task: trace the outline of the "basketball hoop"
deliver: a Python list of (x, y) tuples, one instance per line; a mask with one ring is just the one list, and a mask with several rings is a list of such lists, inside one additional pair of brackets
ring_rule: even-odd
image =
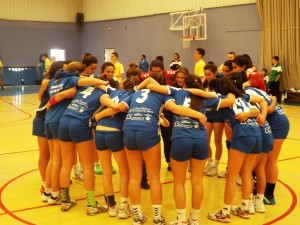
[(190, 47), (190, 44), (192, 40), (195, 40), (195, 36), (184, 36), (182, 37), (181, 37), (183, 49), (186, 49)]

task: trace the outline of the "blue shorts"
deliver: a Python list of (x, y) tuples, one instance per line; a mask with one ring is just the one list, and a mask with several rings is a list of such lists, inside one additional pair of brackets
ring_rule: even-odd
[(97, 150), (101, 150), (99, 151), (106, 150), (111, 150), (112, 152), (116, 152), (120, 151), (124, 149), (124, 145), (123, 140), (124, 135), (122, 131), (102, 131), (96, 130), (95, 137), (95, 142)]
[(40, 137), (46, 137), (45, 127), (44, 122), (46, 120), (36, 116), (33, 121), (33, 126), (32, 135)]
[(207, 117), (207, 122), (212, 123), (223, 123), (225, 122), (223, 118), (219, 112), (219, 111), (211, 109), (213, 110), (211, 110), (207, 109), (205, 112), (205, 116)]
[(66, 142), (71, 142), (78, 143), (91, 140), (93, 139), (93, 135), (92, 128), (88, 126), (88, 124), (83, 121), (79, 119), (67, 116), (63, 116), (60, 123), (59, 130), (59, 135), (58, 133), (59, 140)]
[(140, 150), (144, 151), (147, 150), (156, 145), (160, 142), (160, 137), (158, 134), (154, 134), (150, 132), (141, 131), (137, 130), (125, 130), (124, 133), (124, 140), (123, 138), (124, 144), (128, 150)]
[(261, 153), (262, 145), (262, 139), (261, 135), (259, 136), (244, 136), (233, 139), (231, 143), (231, 148), (238, 150), (247, 154), (249, 153), (254, 154), (259, 154)]
[(207, 159), (208, 155), (208, 144), (207, 139), (201, 138), (177, 138), (172, 140), (172, 143), (170, 153), (170, 157), (175, 160), (181, 162), (185, 161), (191, 158), (196, 158), (194, 159), (202, 160)]
[(54, 139), (58, 139), (58, 132), (60, 123), (58, 122), (54, 123), (50, 123), (44, 124), (44, 126), (46, 134), (46, 138), (49, 140)]
[(265, 122), (264, 126), (260, 126), (260, 128), (262, 136), (262, 152), (265, 153), (269, 153), (273, 148), (273, 143), (274, 141), (271, 129), (269, 125), (266, 120), (266, 124)]
[(267, 121), (269, 122), (272, 132), (274, 140), (275, 139), (286, 139), (289, 131), (290, 126), (288, 118), (285, 116), (270, 116), (272, 117), (267, 117)]

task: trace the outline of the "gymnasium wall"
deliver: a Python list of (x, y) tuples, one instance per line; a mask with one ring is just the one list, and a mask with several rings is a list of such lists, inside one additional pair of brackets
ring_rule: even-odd
[(39, 55), (45, 52), (50, 56), (50, 49), (58, 48), (59, 49), (66, 49), (66, 59), (80, 59), (81, 51), (81, 27), (74, 23), (62, 23), (40, 22), (16, 21), (0, 20), (0, 58), (5, 67), (12, 66), (10, 67), (19, 66), (36, 66), (39, 62)]
[(170, 31), (170, 14), (163, 14), (134, 18), (97, 22), (93, 22), (85, 23), (82, 35), (82, 41), (81, 45), (84, 52), (90, 52), (94, 54), (98, 57), (100, 62), (103, 62), (105, 48), (114, 48), (119, 54), (119, 60), (126, 68), (131, 61), (139, 61), (141, 54), (145, 54), (150, 62), (158, 55), (163, 55), (165, 59), (165, 67), (168, 68), (174, 52), (179, 52), (184, 65), (193, 72), (194, 64), (193, 53), (195, 49), (200, 47), (206, 49), (205, 62), (213, 61), (218, 65), (224, 62), (229, 51), (234, 51), (238, 54), (248, 53), (252, 58), (255, 65), (258, 65), (259, 59), (259, 44), (260, 22), (256, 6), (256, 4), (242, 5), (218, 8), (211, 8), (203, 10), (207, 15), (207, 31), (208, 39), (204, 41), (192, 41), (189, 49), (183, 50), (181, 41), (182, 31)]

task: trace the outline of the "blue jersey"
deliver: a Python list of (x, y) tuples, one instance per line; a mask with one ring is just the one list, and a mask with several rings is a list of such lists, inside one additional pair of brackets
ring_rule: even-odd
[[(180, 138), (202, 138), (206, 139), (207, 137), (207, 133), (205, 128), (198, 120), (188, 117), (174, 114), (173, 119), (173, 128), (172, 135), (171, 139)], [(171, 94), (170, 95), (174, 98), (177, 105), (181, 105), (188, 108), (190, 107), (191, 99), (191, 95), (189, 91), (179, 88), (169, 87), (169, 88)]]
[(155, 92), (153, 92), (147, 89), (143, 89), (136, 92), (132, 95), (125, 99), (124, 102), (128, 104), (129, 108), (129, 111), (124, 122), (123, 130), (136, 130), (150, 132), (158, 133), (159, 114), (161, 106), (167, 102), (171, 97)]
[[(273, 113), (267, 115), (267, 118), (266, 118), (270, 125), (272, 129), (280, 129), (281, 127), (281, 122), (284, 123), (288, 120), (286, 115), (284, 111), (280, 106), (279, 104), (276, 104), (275, 111), (274, 109)], [(265, 92), (259, 89), (252, 87), (247, 87), (246, 89), (245, 87), (245, 92), (248, 94), (260, 96), (264, 98), (269, 106), (272, 102), (272, 100), (270, 96)]]
[[(68, 76), (70, 77), (66, 77), (59, 79), (52, 78), (49, 83), (48, 86), (47, 91), (49, 94), (51, 99), (54, 95), (60, 92), (68, 89), (77, 86), (79, 78), (75, 76)], [(46, 125), (48, 123), (58, 123), (60, 120), (65, 110), (68, 106), (70, 103), (72, 99), (65, 99), (60, 102), (56, 104), (49, 109), (46, 114), (45, 121)]]
[(239, 122), (241, 121), (235, 119), (235, 116), (239, 114), (239, 113), (246, 112), (250, 111), (254, 106), (253, 106), (249, 103), (250, 99), (249, 95), (246, 94), (242, 97), (236, 98), (234, 105), (230, 107), (226, 108), (219, 108), (219, 106), (221, 99), (225, 99), (226, 97), (225, 95), (221, 95), (220, 94), (218, 98), (213, 98), (205, 99), (204, 101), (206, 108), (209, 108), (218, 109), (227, 124), (228, 123), (232, 128), (232, 139), (244, 136), (260, 136), (261, 134), (260, 129), (255, 119), (256, 118), (249, 118), (244, 122)]
[[(107, 117), (106, 117), (98, 121), (97, 125), (105, 126), (115, 128), (120, 130), (123, 128), (123, 124), (126, 117), (127, 113), (123, 112), (120, 112), (113, 116)], [(122, 101), (134, 93), (134, 90), (127, 92), (124, 90), (116, 90), (110, 94), (110, 98), (115, 102), (118, 103)]]
[[(69, 105), (65, 111), (63, 115), (66, 116), (70, 116), (81, 120), (88, 124), (88, 120), (92, 117), (93, 113), (100, 107), (100, 98), (105, 92), (97, 88), (90, 86), (86, 86), (88, 87), (83, 87), (79, 89), (78, 90), (75, 97), (74, 98)], [(109, 93), (115, 90), (109, 87), (108, 86), (107, 91)]]

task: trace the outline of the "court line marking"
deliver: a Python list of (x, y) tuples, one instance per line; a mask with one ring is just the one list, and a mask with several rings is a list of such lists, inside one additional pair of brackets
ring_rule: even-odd
[[(5, 212), (0, 214), (0, 216), (6, 214), (10, 216), (16, 220), (24, 223), (25, 224), (32, 225), (36, 225), (35, 224), (28, 221), (19, 217), (14, 214), (16, 212), (26, 211), (45, 207), (49, 207), (51, 205), (46, 205), (28, 208), (21, 209), (19, 210), (11, 211), (6, 208), (2, 201), (2, 194), (5, 188), (10, 184), (21, 177), (38, 170), (39, 169), (34, 169), (21, 174), (10, 180), (1, 187), (0, 192), (0, 208)], [(275, 223), (283, 219), (293, 212), (297, 204), (297, 196), (293, 189), (281, 180), (276, 180), (280, 183), (285, 187), (287, 188), (290, 193), (292, 197), (292, 203), (287, 211), (282, 214), (278, 217), (268, 222), (263, 224), (264, 225), (270, 225)], [(175, 181), (165, 181), (167, 182), (162, 182), (162, 185), (173, 183)], [(81, 198), (76, 201), (80, 201), (85, 199), (87, 198)], [(101, 195), (96, 195), (97, 197), (105, 195), (103, 194), (99, 194)], [(185, 179), (189, 181), (190, 178)], [(114, 193), (120, 193), (120, 191), (116, 192)]]
[(14, 104), (7, 101), (0, 97), (0, 101), (1, 100), (11, 106), (15, 108), (23, 113), (27, 115), (27, 117), (23, 119), (10, 122), (4, 123), (0, 123), (1, 125), (5, 125), (14, 123), (23, 121), (31, 118), (32, 116), (31, 114), (26, 112), (23, 110), (19, 108), (15, 105)]

